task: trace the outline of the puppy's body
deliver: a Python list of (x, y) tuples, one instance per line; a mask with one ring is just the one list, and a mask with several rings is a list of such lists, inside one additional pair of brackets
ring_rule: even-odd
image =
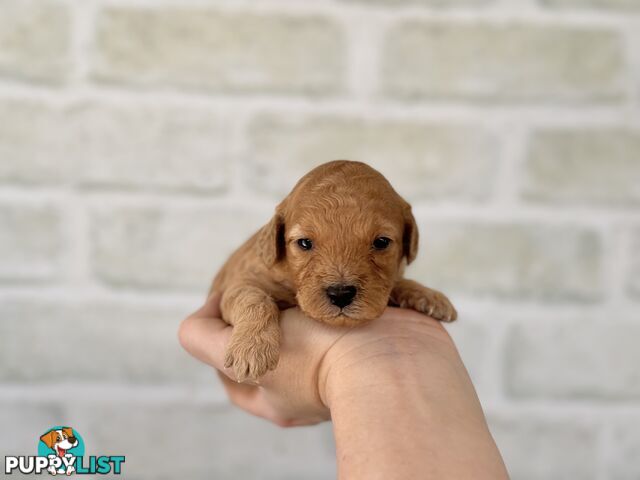
[(280, 308), (297, 305), (310, 317), (328, 324), (353, 326), (365, 323), (379, 316), (388, 303), (424, 312), (440, 320), (451, 321), (456, 318), (455, 309), (443, 294), (402, 278), (405, 264), (410, 263), (417, 255), (418, 233), (410, 205), (403, 200), (380, 173), (360, 162), (336, 161), (319, 166), (302, 178), (287, 197), (277, 206), (275, 216), (231, 256), (215, 278), (211, 290), (224, 292), (221, 307), (224, 319), (235, 327), (225, 358), (226, 367), (233, 367), (238, 380), (255, 379), (277, 366), (280, 337), (278, 322)]

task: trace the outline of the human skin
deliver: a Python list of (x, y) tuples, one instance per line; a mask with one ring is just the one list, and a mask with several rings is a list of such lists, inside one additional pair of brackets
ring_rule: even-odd
[(329, 419), (333, 422), (339, 479), (456, 479), (493, 480), (508, 479), (507, 471), (489, 430), (474, 388), (452, 340), (440, 322), (414, 311), (388, 307), (381, 317), (364, 326), (353, 328), (327, 326), (308, 318), (296, 308), (282, 311), (280, 321), (282, 336), (281, 355), (277, 368), (260, 378), (257, 384), (237, 383), (232, 370), (224, 368), (224, 353), (233, 328), (220, 319), (219, 294), (213, 294), (205, 305), (182, 322), (179, 332), (180, 342), (191, 355), (217, 370), (231, 401), (242, 409), (284, 427), (315, 424)]

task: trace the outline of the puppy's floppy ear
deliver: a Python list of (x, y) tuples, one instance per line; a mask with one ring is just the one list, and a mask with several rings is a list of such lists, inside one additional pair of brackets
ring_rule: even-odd
[(48, 446), (46, 447), (52, 448), (53, 446), (56, 442), (57, 433), (54, 431), (49, 431), (41, 436), (40, 439), (42, 441)]
[(266, 225), (262, 227), (258, 234), (258, 242), (257, 246), (259, 256), (268, 267), (271, 267), (284, 256), (285, 250), (284, 227), (284, 215), (277, 210), (273, 217)]
[(62, 429), (64, 433), (66, 433), (68, 437), (70, 437), (74, 436), (73, 429), (70, 427), (63, 427)]
[(416, 258), (418, 250), (418, 245), (419, 237), (417, 224), (411, 210), (411, 206), (406, 202), (403, 209), (404, 224), (403, 239), (403, 254), (406, 258), (408, 265)]

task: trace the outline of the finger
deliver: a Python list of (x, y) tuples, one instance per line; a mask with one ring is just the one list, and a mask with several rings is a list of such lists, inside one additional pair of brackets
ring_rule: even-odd
[(238, 383), (226, 375), (218, 370), (218, 374), (221, 380), (229, 398), (234, 405), (255, 416), (263, 418), (281, 427), (290, 427), (312, 425), (325, 421), (327, 418), (316, 417), (297, 419), (293, 419), (285, 418), (279, 414), (267, 397), (267, 393), (265, 389), (259, 386), (250, 385), (245, 383)]
[(229, 325), (219, 318), (200, 315), (215, 313), (217, 307), (212, 307), (210, 301), (202, 308), (188, 317), (181, 323), (179, 331), (179, 340), (185, 350), (197, 359), (214, 367), (220, 370), (224, 370), (224, 354), (231, 335), (232, 329)]
[(276, 423), (280, 423), (279, 418), (275, 412), (265, 400), (264, 396), (264, 392), (261, 387), (242, 383), (238, 383), (232, 379), (223, 372), (218, 371), (218, 375), (230, 399), (233, 404), (249, 413), (266, 419)]
[(207, 300), (204, 306), (187, 317), (181, 324), (179, 331), (179, 339), (184, 349), (197, 359), (212, 366), (225, 374), (235, 382), (236, 378), (232, 368), (225, 367), (225, 354), (232, 332), (232, 327), (220, 319), (220, 310), (219, 305), (220, 293), (213, 293)]
[(216, 318), (194, 317), (189, 317), (181, 323), (179, 335), (180, 342), (185, 350), (195, 358), (220, 370), (224, 369), (224, 354), (233, 328), (220, 319)]

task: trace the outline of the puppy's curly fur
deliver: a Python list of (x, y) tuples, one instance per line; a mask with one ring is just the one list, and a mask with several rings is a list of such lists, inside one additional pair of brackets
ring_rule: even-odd
[(211, 291), (224, 291), (221, 303), (223, 318), (235, 328), (225, 356), (225, 365), (233, 368), (238, 380), (255, 379), (276, 367), (279, 355), (280, 332), (278, 322), (280, 308), (298, 305), (306, 315), (331, 325), (357, 326), (380, 316), (388, 304), (414, 309), (443, 321), (456, 320), (456, 310), (443, 294), (413, 281), (402, 278), (404, 267), (416, 257), (418, 246), (418, 229), (409, 204), (400, 197), (381, 174), (364, 163), (349, 161), (333, 161), (317, 167), (302, 178), (287, 197), (278, 205), (274, 217), (232, 255), (214, 279)]

